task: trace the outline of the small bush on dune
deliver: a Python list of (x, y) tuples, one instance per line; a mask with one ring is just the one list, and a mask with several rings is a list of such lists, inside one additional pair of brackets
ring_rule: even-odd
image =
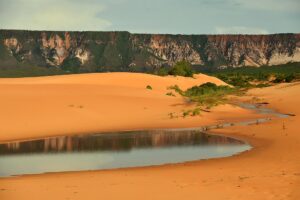
[(182, 117), (184, 118), (188, 116), (189, 116), (192, 111), (190, 110), (185, 110), (187, 111), (183, 111), (183, 113)]
[(189, 77), (193, 77), (194, 72), (192, 68), (192, 65), (188, 62), (183, 60), (183, 61), (178, 62), (173, 66), (171, 68), (165, 67), (161, 67), (156, 73), (157, 75), (164, 76), (169, 75), (180, 76)]
[(233, 91), (231, 90), (233, 89), (227, 86), (217, 86), (216, 84), (209, 82), (204, 84), (203, 84), (199, 86), (195, 86), (186, 90), (185, 93), (186, 96), (197, 96), (209, 94), (221, 93), (225, 93), (229, 91)]
[(169, 72), (170, 75), (180, 76), (189, 77), (193, 77), (194, 71), (193, 73), (192, 67), (190, 63), (186, 61), (179, 61), (181, 62), (177, 62)]
[(192, 116), (195, 116), (200, 115), (200, 108), (195, 108), (192, 112)]
[[(189, 100), (196, 102), (201, 106), (205, 106), (206, 108), (210, 108), (219, 104), (225, 101), (225, 96), (231, 94), (238, 94), (239, 89), (228, 87), (230, 86), (217, 86), (216, 84), (208, 82), (208, 83), (203, 84), (198, 86), (195, 86), (184, 91), (182, 90), (176, 85), (170, 87), (167, 89), (172, 89), (174, 90), (181, 95), (185, 97), (189, 98)], [(198, 112), (200, 112), (200, 108), (199, 111), (195, 111), (194, 115), (197, 115)], [(186, 113), (182, 115), (185, 117), (188, 114)]]
[(182, 115), (183, 118), (190, 116), (194, 116), (192, 117), (200, 115), (200, 112), (201, 110), (198, 106), (197, 108), (190, 110), (183, 110)]
[(175, 95), (171, 92), (166, 93), (167, 96), (171, 96), (175, 97)]
[(169, 90), (173, 90), (181, 95), (183, 95), (183, 91), (180, 89), (178, 85), (174, 85), (167, 88)]
[(232, 94), (237, 91), (235, 88), (232, 88), (228, 86), (217, 86), (216, 84), (212, 83), (206, 83), (199, 86), (195, 86), (186, 90), (183, 95), (189, 98), (193, 101), (197, 102), (201, 105), (205, 106), (208, 108), (215, 106), (225, 101), (225, 96), (229, 94)]
[(152, 90), (152, 86), (148, 85), (147, 84), (146, 89), (151, 90)]

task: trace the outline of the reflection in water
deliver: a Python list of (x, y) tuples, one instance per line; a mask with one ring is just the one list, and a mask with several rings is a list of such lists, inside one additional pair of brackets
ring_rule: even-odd
[(142, 131), (102, 134), (95, 135), (67, 136), (29, 141), (13, 142), (0, 144), (0, 176), (7, 176), (25, 174), (33, 174), (49, 172), (75, 171), (119, 168), (158, 165), (169, 163), (176, 163), (195, 160), (230, 156), (250, 149), (250, 146), (236, 139), (221, 136), (205, 134), (199, 131), (185, 130), (177, 130), (167, 131)]
[(37, 153), (48, 152), (69, 152), (96, 151), (100, 150), (105, 151), (120, 151), (129, 150), (135, 148), (148, 148), (167, 147), (187, 145), (204, 145), (227, 144), (242, 144), (241, 141), (231, 138), (215, 135), (210, 135), (197, 131), (151, 131), (147, 132), (143, 131), (137, 131), (135, 132), (130, 132), (106, 134), (74, 136), (66, 136), (43, 139), (31, 141), (13, 142), (4, 144), (0, 144), (0, 155), (7, 154)]

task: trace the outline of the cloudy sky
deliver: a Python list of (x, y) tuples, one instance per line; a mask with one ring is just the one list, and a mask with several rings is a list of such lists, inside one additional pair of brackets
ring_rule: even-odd
[(291, 32), (296, 33), (300, 33), (300, 0), (0, 0), (0, 29), (52, 30), (73, 30), (79, 31), (84, 30), (105, 31), (109, 30), (114, 31), (124, 30), (134, 33), (162, 33), (185, 34), (207, 34), (236, 33), (261, 34)]

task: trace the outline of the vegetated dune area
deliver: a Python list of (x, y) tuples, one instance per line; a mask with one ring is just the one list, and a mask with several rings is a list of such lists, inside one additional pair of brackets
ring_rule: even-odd
[[(247, 199), (251, 200), (280, 199), (300, 199), (300, 133), (299, 129), (300, 119), (300, 84), (296, 83), (278, 85), (266, 88), (249, 90), (245, 97), (235, 97), (240, 101), (269, 102), (269, 107), (284, 113), (293, 113), (294, 117), (275, 119), (266, 123), (248, 126), (236, 126), (212, 131), (215, 133), (232, 136), (248, 141), (254, 148), (250, 151), (231, 157), (152, 167), (82, 172), (54, 173), (4, 178), (0, 178), (0, 198), (4, 200), (37, 200), (70, 199), (74, 200), (97, 199), (173, 199), (219, 199)], [(165, 94), (171, 91), (166, 88), (175, 84), (184, 89), (207, 82), (213, 82), (219, 85), (226, 84), (215, 78), (200, 74), (194, 78), (172, 77), (161, 77), (143, 74), (117, 73), (106, 74), (93, 74), (58, 76), (34, 78), (0, 79), (0, 108), (1, 112), (0, 141), (45, 137), (57, 135), (78, 134), (108, 131), (165, 128), (194, 127), (228, 121), (240, 121), (261, 116), (250, 111), (231, 105), (221, 105), (213, 108), (210, 113), (202, 112), (199, 116), (180, 118), (181, 111), (194, 105), (174, 92), (175, 97)], [(170, 112), (177, 113), (179, 117), (171, 119), (168, 115)], [(147, 89), (148, 84), (153, 89)]]

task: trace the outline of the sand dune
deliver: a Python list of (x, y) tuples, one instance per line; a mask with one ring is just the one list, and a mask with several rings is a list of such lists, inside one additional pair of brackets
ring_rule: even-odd
[[(87, 74), (44, 77), (32, 78), (0, 79), (0, 108), (1, 112), (0, 141), (16, 139), (24, 139), (44, 136), (89, 133), (104, 131), (161, 128), (176, 126), (186, 126), (183, 121), (189, 121), (194, 126), (199, 125), (199, 118), (194, 118), (183, 120), (169, 120), (168, 113), (173, 112), (178, 115), (182, 115), (182, 110), (186, 109), (190, 107), (179, 94), (174, 97), (166, 95), (168, 87), (177, 84), (180, 88), (184, 89), (207, 82), (213, 82), (219, 85), (225, 83), (215, 78), (200, 74), (194, 78), (176, 77), (163, 77), (151, 75), (134, 73), (105, 73), (101, 74)], [(221, 117), (225, 117), (226, 113), (229, 114), (232, 106), (220, 106), (216, 112)], [(210, 117), (202, 118), (200, 124), (210, 123), (216, 119), (216, 114)], [(147, 85), (151, 85), (152, 90), (145, 89)], [(234, 109), (244, 113), (244, 111), (235, 107)]]
[[(207, 199), (211, 200), (228, 199), (236, 200), (287, 199), (300, 200), (300, 160), (299, 151), (300, 137), (299, 133), (300, 111), (300, 84), (286, 84), (268, 88), (251, 90), (247, 96), (239, 99), (252, 102), (253, 98), (269, 102), (271, 107), (285, 113), (292, 113), (297, 116), (286, 119), (279, 119), (263, 124), (250, 126), (232, 127), (215, 131), (216, 133), (234, 136), (248, 141), (255, 147), (251, 151), (232, 157), (165, 166), (88, 172), (61, 173), (7, 178), (0, 179), (0, 197), (4, 200), (37, 200), (70, 199), (75, 200), (92, 199), (173, 199)], [(1, 114), (1, 140), (31, 137), (40, 137), (44, 135), (59, 134), (59, 130), (54, 127), (61, 128), (65, 131), (78, 130), (82, 131), (95, 130), (100, 127), (105, 127), (109, 129), (171, 127), (191, 127), (206, 123), (214, 123), (219, 120), (240, 120), (244, 117), (253, 117), (252, 113), (230, 106), (224, 106), (218, 107), (211, 113), (196, 117), (172, 119), (167, 119), (166, 114), (172, 110), (178, 112), (186, 106), (182, 98), (165, 96), (165, 87), (172, 83), (172, 79), (158, 90), (155, 86), (155, 82), (149, 83), (154, 86), (152, 91), (145, 90), (146, 79), (154, 76), (143, 75), (137, 75), (141, 76), (142, 86), (131, 82), (132, 88), (127, 91), (123, 90), (124, 85), (106, 88), (105, 86), (66, 84), (57, 85), (49, 82), (45, 85), (38, 83), (28, 85), (24, 84), (15, 85), (9, 84), (9, 80), (1, 80), (0, 88)], [(197, 80), (190, 80), (190, 86), (184, 81), (180, 87), (189, 87), (194, 83), (199, 84)], [(130, 81), (128, 80), (124, 82), (126, 88)], [(179, 85), (181, 81), (173, 80)], [(31, 81), (36, 81), (36, 79), (25, 79)], [(163, 81), (160, 77), (153, 78)], [(86, 82), (93, 81), (86, 78)], [(75, 107), (68, 107), (71, 103)], [(77, 105), (84, 105), (78, 109)], [(3, 130), (10, 134), (7, 136)], [(59, 79), (63, 77), (53, 77)]]

